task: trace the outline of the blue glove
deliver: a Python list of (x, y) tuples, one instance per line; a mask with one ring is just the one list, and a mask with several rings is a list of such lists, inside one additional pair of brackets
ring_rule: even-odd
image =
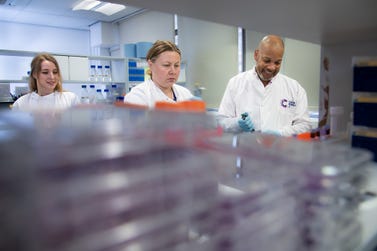
[(281, 133), (279, 131), (269, 130), (265, 130), (267, 131), (263, 131), (262, 133), (274, 135), (279, 136), (281, 136)]
[(197, 96), (192, 96), (194, 97), (190, 98), (190, 101), (194, 101), (199, 100), (199, 101), (204, 100), (202, 98)]
[(238, 124), (243, 131), (246, 132), (250, 132), (254, 131), (254, 126), (252, 122), (248, 113), (243, 113), (242, 115), (241, 113), (241, 118), (238, 120)]

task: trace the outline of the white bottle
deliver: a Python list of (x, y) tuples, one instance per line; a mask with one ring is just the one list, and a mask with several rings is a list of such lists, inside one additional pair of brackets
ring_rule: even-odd
[(109, 65), (105, 65), (104, 74), (104, 82), (112, 82), (111, 70)]
[(117, 97), (121, 96), (119, 92), (118, 88), (116, 84), (112, 84), (111, 87), (111, 95), (114, 103), (116, 101)]
[(94, 65), (90, 65), (89, 77), (89, 81), (94, 82), (97, 80), (96, 66)]
[(97, 104), (101, 104), (105, 103), (105, 99), (102, 93), (101, 89), (97, 89), (96, 91), (95, 102)]
[(106, 103), (111, 103), (113, 102), (111, 92), (110, 93), (109, 89), (104, 89), (104, 97), (106, 101)]
[(81, 85), (81, 92), (80, 99), (82, 104), (89, 104), (89, 94), (87, 88), (87, 86), (85, 85)]
[(97, 76), (97, 82), (102, 82), (104, 81), (103, 76), (103, 70), (102, 65), (97, 65), (97, 74), (96, 72)]
[(89, 98), (89, 103), (95, 103), (96, 92), (95, 85), (91, 84), (89, 89), (88, 92), (89, 96), (88, 94)]

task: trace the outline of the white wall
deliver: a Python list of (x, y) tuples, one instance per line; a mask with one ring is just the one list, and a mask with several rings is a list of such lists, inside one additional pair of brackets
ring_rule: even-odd
[(187, 63), (187, 87), (193, 91), (194, 83), (199, 83), (206, 88), (201, 95), (206, 102), (208, 108), (218, 108), (226, 86), (229, 79), (238, 72), (237, 41), (237, 28), (233, 26), (229, 26), (185, 17), (179, 17), (178, 21), (179, 33), (179, 46), (182, 51), (183, 58)]
[(254, 53), (255, 50), (258, 46), (263, 37), (267, 35), (268, 34), (252, 31), (246, 30), (246, 55), (245, 59), (246, 63), (246, 70), (250, 69), (255, 66)]
[(346, 131), (348, 122), (350, 122), (350, 115), (353, 109), (352, 99), (353, 79), (352, 57), (370, 56), (377, 57), (377, 41), (369, 41), (367, 42), (362, 42), (347, 44), (327, 45), (323, 46), (323, 57), (326, 56), (329, 58), (329, 68), (330, 90), (330, 96), (329, 100), (330, 106), (344, 106), (344, 114), (341, 118), (340, 122), (339, 130)]
[(285, 47), (284, 66), (283, 73), (288, 76), (292, 78), (297, 80), (306, 91), (308, 99), (308, 105), (311, 107), (315, 107), (318, 111), (319, 101), (320, 71), (321, 49), (321, 45), (285, 38)]
[(0, 22), (0, 28), (1, 34), (0, 45), (0, 49), (33, 51), (42, 51), (67, 54), (73, 54), (88, 55), (90, 51), (89, 32), (88, 30), (82, 30), (66, 29), (43, 26), (5, 22)]
[(174, 41), (174, 18), (173, 14), (169, 14), (160, 12), (152, 11), (146, 11), (146, 12), (139, 14), (119, 23), (119, 37), (121, 48), (118, 56), (124, 56), (123, 45), (127, 43), (146, 42), (154, 42), (157, 40), (167, 40)]

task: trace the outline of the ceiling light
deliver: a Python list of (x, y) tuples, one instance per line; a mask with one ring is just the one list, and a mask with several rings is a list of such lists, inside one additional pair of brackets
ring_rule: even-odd
[(73, 11), (80, 10), (90, 10), (96, 7), (102, 3), (100, 1), (92, 0), (84, 0), (76, 4), (72, 9)]
[(83, 0), (74, 6), (72, 10), (87, 10), (99, 12), (104, 14), (110, 16), (126, 8), (126, 6), (119, 4), (107, 3), (101, 2), (103, 1), (89, 0)]
[(98, 7), (93, 9), (95, 11), (100, 12), (106, 15), (110, 16), (120, 11), (121, 11), (126, 8), (126, 6), (119, 4), (108, 3), (104, 3)]

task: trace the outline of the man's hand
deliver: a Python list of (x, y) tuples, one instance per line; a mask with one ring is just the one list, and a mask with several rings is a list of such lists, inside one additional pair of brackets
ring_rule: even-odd
[(244, 113), (240, 115), (242, 116), (241, 117), (238, 121), (238, 123), (241, 129), (245, 132), (250, 132), (254, 131), (254, 126), (252, 122), (248, 113)]

